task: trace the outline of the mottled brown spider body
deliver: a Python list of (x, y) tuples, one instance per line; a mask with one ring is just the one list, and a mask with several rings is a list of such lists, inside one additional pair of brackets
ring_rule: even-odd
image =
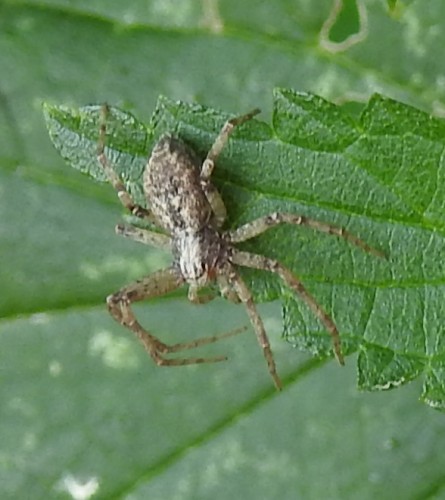
[[(201, 165), (193, 150), (185, 145), (182, 141), (169, 135), (164, 135), (153, 149), (143, 177), (145, 191), (153, 215), (159, 226), (171, 235), (172, 252), (174, 257), (173, 264), (188, 284), (195, 289), (204, 286), (214, 279), (228, 261), (229, 250), (228, 243), (217, 231), (223, 221), (214, 214), (218, 207), (211, 207), (217, 192), (210, 182), (201, 180)], [(222, 220), (226, 214), (221, 214)]]
[(159, 141), (153, 149), (143, 176), (144, 190), (152, 212), (160, 227), (172, 235), (185, 231), (191, 233), (199, 230), (210, 223), (213, 216), (212, 208), (203, 188), (200, 177), (200, 169), (201, 165), (193, 150), (182, 141), (166, 133)]
[(111, 183), (115, 188), (122, 203), (132, 214), (157, 226), (161, 232), (120, 225), (116, 227), (117, 233), (143, 243), (170, 250), (173, 254), (172, 266), (142, 278), (106, 298), (109, 310), (116, 321), (130, 329), (140, 339), (148, 353), (158, 365), (175, 366), (226, 360), (224, 356), (212, 357), (168, 358), (164, 355), (207, 344), (235, 334), (241, 330), (173, 345), (166, 345), (140, 325), (130, 307), (133, 302), (160, 296), (187, 284), (189, 301), (202, 304), (214, 296), (198, 296), (199, 289), (212, 282), (216, 282), (223, 296), (234, 302), (242, 302), (245, 306), (275, 385), (280, 390), (281, 385), (264, 325), (253, 301), (251, 293), (237, 271), (238, 265), (276, 273), (282, 278), (285, 284), (301, 297), (321, 321), (332, 336), (334, 352), (340, 363), (344, 363), (341, 351), (339, 333), (332, 319), (305, 288), (298, 277), (276, 260), (260, 255), (238, 250), (235, 244), (256, 237), (271, 227), (284, 223), (305, 226), (340, 237), (377, 256), (383, 255), (343, 229), (300, 215), (274, 212), (231, 231), (223, 231), (222, 227), (226, 217), (226, 211), (222, 198), (210, 180), (216, 160), (234, 128), (255, 116), (258, 110), (228, 121), (220, 132), (202, 164), (192, 149), (179, 139), (165, 134), (154, 147), (144, 172), (143, 184), (149, 210), (135, 203), (107, 159), (105, 151), (108, 106), (103, 106), (102, 110), (98, 154), (98, 159)]

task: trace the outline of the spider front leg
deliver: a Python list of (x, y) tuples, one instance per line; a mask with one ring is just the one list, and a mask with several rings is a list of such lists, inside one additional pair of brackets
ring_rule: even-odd
[(235, 264), (246, 267), (273, 272), (279, 275), (282, 280), (297, 294), (302, 298), (312, 311), (320, 320), (331, 335), (333, 344), (334, 354), (341, 365), (344, 365), (344, 358), (341, 349), (340, 335), (336, 326), (332, 319), (317, 302), (313, 296), (309, 293), (298, 278), (288, 269), (276, 260), (260, 255), (234, 250), (231, 261)]
[(259, 109), (255, 109), (246, 114), (229, 120), (225, 123), (214, 142), (207, 155), (202, 165), (200, 174), (201, 186), (212, 208), (214, 215), (213, 224), (219, 228), (223, 226), (227, 213), (222, 197), (210, 181), (215, 165), (217, 159), (235, 127), (251, 119), (261, 111)]
[(135, 203), (130, 194), (127, 190), (124, 184), (120, 178), (109, 163), (105, 153), (107, 125), (107, 119), (110, 111), (108, 105), (104, 104), (100, 109), (99, 128), (99, 137), (97, 149), (97, 158), (103, 169), (109, 181), (117, 192), (119, 199), (124, 207), (130, 211), (134, 216), (145, 219), (153, 223), (157, 223), (151, 212), (145, 208)]
[(201, 171), (201, 179), (205, 180), (209, 180), (212, 174), (216, 161), (234, 128), (251, 119), (261, 111), (257, 108), (250, 112), (238, 117), (233, 118), (227, 121), (222, 128), (208, 153), (206, 158), (203, 163)]
[(165, 355), (206, 345), (237, 334), (245, 330), (245, 328), (239, 328), (221, 335), (207, 337), (188, 342), (169, 345), (162, 342), (142, 327), (136, 318), (131, 307), (131, 303), (160, 296), (175, 290), (185, 283), (175, 268), (171, 267), (164, 270), (158, 271), (127, 286), (107, 298), (107, 304), (110, 313), (116, 321), (131, 330), (142, 343), (148, 353), (158, 366), (180, 366), (193, 364), (217, 362), (226, 360), (226, 356), (219, 356), (204, 358), (200, 357), (167, 359), (163, 357)]

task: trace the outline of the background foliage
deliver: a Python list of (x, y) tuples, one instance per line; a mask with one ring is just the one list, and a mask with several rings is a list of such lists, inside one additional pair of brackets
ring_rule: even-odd
[[(115, 237), (112, 227), (122, 214), (112, 190), (68, 169), (53, 150), (40, 113), (42, 100), (75, 106), (106, 101), (132, 110), (147, 123), (159, 94), (186, 101), (197, 101), (235, 114), (260, 105), (263, 119), (270, 123), (273, 86), (310, 90), (342, 105), (354, 115), (374, 90), (441, 116), (445, 97), (445, 67), (436, 50), (445, 43), (445, 7), (441, 1), (399, 3), (389, 12), (386, 2), (374, 0), (358, 7), (351, 1), (327, 31), (331, 1), (265, 1), (133, 1), (130, 7), (110, 1), (55, 1), (0, 2), (0, 201), (1, 225), (0, 366), (1, 393), (0, 486), (6, 499), (32, 493), (32, 498), (64, 497), (87, 498), (95, 491), (100, 498), (227, 498), (231, 496), (299, 498), (440, 498), (444, 493), (444, 417), (416, 401), (420, 388), (417, 381), (393, 392), (366, 394), (356, 392), (353, 357), (345, 369), (306, 357), (281, 340), (280, 304), (270, 303), (261, 307), (286, 386), (283, 394), (274, 393), (253, 335), (245, 335), (213, 349), (229, 353), (230, 361), (224, 365), (165, 370), (155, 368), (132, 338), (108, 317), (103, 304), (103, 297), (123, 284), (168, 262), (168, 257)], [(243, 310), (219, 300), (197, 309), (179, 297), (143, 305), (137, 314), (166, 340), (213, 333), (246, 323)], [(357, 43), (349, 35), (359, 32)], [(439, 275), (436, 290), (442, 292)]]

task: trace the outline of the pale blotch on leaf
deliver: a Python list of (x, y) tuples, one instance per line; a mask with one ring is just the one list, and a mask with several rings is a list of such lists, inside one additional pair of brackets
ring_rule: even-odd
[(128, 338), (114, 336), (109, 330), (98, 330), (93, 335), (89, 342), (88, 347), (89, 353), (93, 356), (100, 357), (105, 365), (111, 368), (120, 369), (133, 369), (138, 367), (139, 361), (135, 351), (134, 343)]
[(49, 369), (49, 374), (54, 377), (55, 377), (59, 376), (62, 371), (62, 365), (59, 361), (55, 360), (51, 360), (53, 361), (50, 361), (48, 369)]
[(30, 323), (34, 324), (35, 325), (41, 325), (48, 324), (50, 321), (50, 315), (49, 315), (45, 313), (36, 313), (31, 315), (29, 319)]
[(120, 274), (124, 273), (129, 276), (134, 276), (148, 273), (157, 266), (164, 266), (167, 261), (163, 255), (152, 252), (144, 259), (138, 258), (133, 259), (129, 258), (123, 259), (120, 257), (111, 256), (102, 260), (101, 262), (82, 262), (79, 267), (79, 271), (83, 276), (92, 281), (97, 281), (107, 275), (119, 273)]
[(382, 477), (380, 473), (375, 471), (371, 471), (368, 476), (368, 481), (373, 484), (378, 484), (382, 482)]
[(74, 500), (87, 500), (93, 496), (98, 490), (99, 486), (99, 482), (97, 477), (92, 477), (85, 480), (78, 479), (68, 472), (67, 474), (63, 476), (56, 486), (59, 491), (68, 493)]
[(409, 50), (417, 57), (424, 57), (428, 51), (428, 45), (425, 41), (425, 32), (421, 23), (421, 21), (415, 13), (407, 10), (404, 16), (404, 46)]
[(38, 442), (36, 434), (33, 432), (26, 432), (23, 436), (22, 444), (23, 446), (23, 450), (27, 452), (29, 452), (34, 451), (37, 447)]
[(7, 406), (8, 410), (15, 412), (20, 416), (28, 418), (35, 418), (36, 412), (35, 407), (22, 397), (17, 396), (8, 401)]

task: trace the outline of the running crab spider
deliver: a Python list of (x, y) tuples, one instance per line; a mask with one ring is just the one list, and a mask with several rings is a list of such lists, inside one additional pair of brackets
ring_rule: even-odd
[(272, 213), (229, 231), (222, 229), (227, 214), (222, 198), (211, 182), (211, 177), (217, 159), (234, 128), (251, 119), (261, 111), (257, 109), (225, 122), (202, 165), (192, 149), (179, 139), (166, 133), (154, 147), (143, 174), (143, 186), (150, 210), (135, 203), (107, 158), (105, 150), (109, 107), (105, 105), (101, 108), (98, 150), (98, 160), (124, 207), (137, 217), (155, 225), (162, 233), (129, 225), (117, 225), (116, 233), (143, 243), (172, 251), (173, 261), (171, 266), (129, 284), (107, 298), (108, 309), (115, 320), (133, 332), (139, 339), (156, 364), (162, 366), (176, 366), (223, 361), (226, 356), (169, 358), (168, 354), (184, 351), (234, 335), (240, 330), (220, 335), (172, 345), (164, 344), (138, 322), (131, 308), (131, 303), (163, 295), (187, 284), (189, 301), (201, 304), (208, 299), (197, 294), (200, 289), (212, 282), (216, 282), (223, 296), (234, 302), (243, 302), (268, 366), (269, 372), (277, 389), (282, 387), (263, 322), (257, 311), (250, 291), (237, 271), (237, 267), (242, 266), (276, 273), (309, 307), (320, 320), (332, 337), (334, 353), (340, 364), (344, 364), (338, 330), (332, 319), (305, 288), (297, 276), (279, 262), (265, 256), (238, 250), (235, 244), (254, 238), (270, 228), (284, 223), (305, 226), (340, 237), (368, 252), (378, 256), (383, 255), (344, 229), (303, 216), (289, 213)]

